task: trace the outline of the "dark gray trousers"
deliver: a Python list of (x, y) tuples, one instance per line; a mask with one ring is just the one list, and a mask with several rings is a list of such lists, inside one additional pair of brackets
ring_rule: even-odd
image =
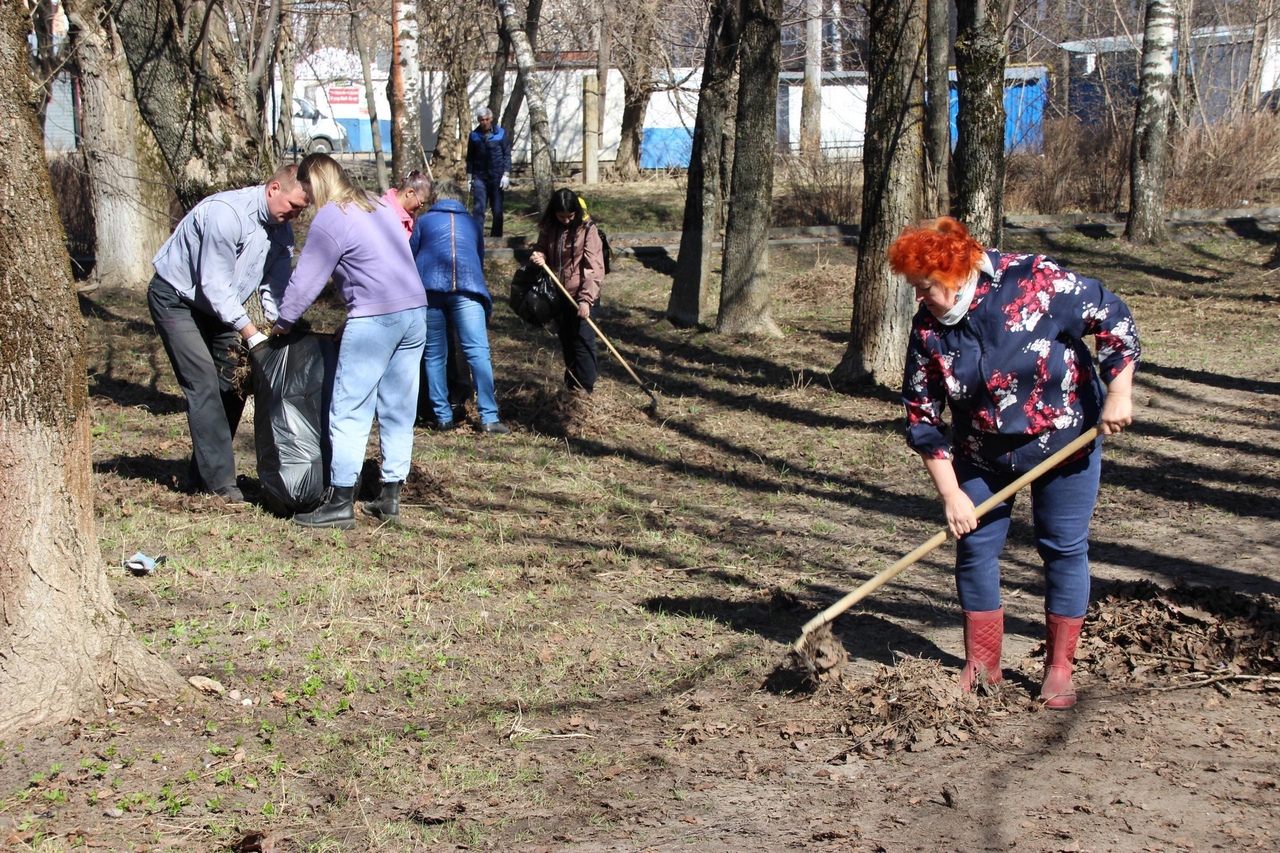
[(218, 319), (184, 302), (169, 284), (154, 276), (148, 288), (148, 307), (188, 405), (188, 420), (193, 449), (189, 475), (191, 489), (212, 491), (237, 484), (232, 440), (244, 407), (244, 399), (236, 389), (232, 378), (240, 362), (240, 334)]

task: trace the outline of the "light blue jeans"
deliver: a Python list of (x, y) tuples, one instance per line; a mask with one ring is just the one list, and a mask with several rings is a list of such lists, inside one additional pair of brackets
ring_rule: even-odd
[(453, 417), (447, 391), (446, 366), (448, 351), (448, 321), (452, 321), (457, 330), (464, 355), (471, 370), (477, 396), (477, 407), (482, 425), (499, 421), (486, 324), (485, 308), (480, 299), (464, 293), (427, 292), (427, 337), (425, 364), (430, 399), (438, 422), (444, 424), (451, 422)]
[(408, 474), (411, 459), (419, 384), (419, 365), (426, 339), (426, 308), (416, 308), (384, 315), (348, 319), (341, 340), (330, 410), (329, 432), (332, 448), (330, 486), (354, 487), (360, 473), (375, 411), (379, 423), (382, 460), (381, 474), (383, 482), (403, 482)]
[[(1048, 613), (1067, 618), (1085, 616), (1090, 594), (1088, 543), (1089, 528), (1099, 489), (1102, 448), (1100, 439), (1087, 457), (1064, 465), (1036, 480), (1030, 487), (1034, 533), (1045, 573), (1045, 608)], [(963, 611), (988, 611), (1000, 608), (999, 558), (1009, 530), (1012, 498), (985, 514), (976, 530), (962, 537), (957, 543), (956, 572), (958, 594)], [(962, 489), (977, 506), (1016, 478), (1017, 474), (994, 474), (957, 460), (954, 467)]]

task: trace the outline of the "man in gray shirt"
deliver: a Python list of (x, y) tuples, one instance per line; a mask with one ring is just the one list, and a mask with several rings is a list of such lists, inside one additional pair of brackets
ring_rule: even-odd
[(242, 342), (250, 348), (267, 339), (248, 317), (242, 304), (259, 291), (268, 321), (274, 321), (278, 302), (290, 276), (294, 239), (291, 223), (310, 203), (296, 177), (295, 165), (278, 170), (266, 184), (217, 193), (201, 201), (186, 215), (153, 259), (156, 272), (148, 287), (148, 306), (186, 400), (193, 451), (189, 475), (193, 490), (212, 492), (230, 503), (243, 503), (243, 496), (236, 484), (232, 440), (245, 404), (233, 381)]

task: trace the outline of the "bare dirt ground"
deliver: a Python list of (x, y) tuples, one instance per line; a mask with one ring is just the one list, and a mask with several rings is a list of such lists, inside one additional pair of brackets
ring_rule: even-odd
[[(419, 434), (403, 527), (311, 533), (254, 507), (239, 511), (182, 491), (188, 444), (180, 394), (137, 294), (95, 294), (83, 300), (94, 407), (98, 529), (105, 569), (138, 634), (184, 675), (217, 679), (225, 692), (158, 701), (118, 695), (101, 716), (0, 744), (0, 835), (13, 849), (663, 851), (885, 850), (1149, 851), (1280, 848), (1280, 669), (1276, 655), (1280, 585), (1280, 275), (1264, 269), (1271, 246), (1225, 238), (1137, 253), (1121, 243), (1073, 237), (1034, 248), (1107, 282), (1135, 308), (1146, 349), (1133, 430), (1109, 442), (1093, 538), (1095, 600), (1079, 651), (1076, 709), (1047, 713), (1032, 700), (1042, 669), (1042, 583), (1023, 505), (1004, 562), (1007, 685), (993, 696), (961, 697), (953, 686), (963, 644), (945, 546), (833, 625), (851, 659), (843, 680), (811, 690), (786, 654), (805, 620), (933, 534), (942, 520), (921, 465), (903, 445), (894, 393), (833, 391), (826, 379), (846, 344), (854, 257), (848, 248), (798, 248), (774, 253), (775, 310), (785, 338), (753, 342), (671, 328), (661, 320), (669, 281), (661, 261), (622, 261), (609, 279), (602, 327), (662, 394), (657, 418), (609, 357), (598, 393), (586, 403), (563, 397), (554, 337), (522, 327), (500, 304), (491, 331), (502, 416), (516, 432), (499, 440), (469, 431)], [(168, 559), (152, 577), (131, 577), (119, 564), (136, 550)], [(241, 428), (242, 485), (256, 494), (251, 429)], [(502, 295), (512, 267), (493, 267), (491, 282)]]

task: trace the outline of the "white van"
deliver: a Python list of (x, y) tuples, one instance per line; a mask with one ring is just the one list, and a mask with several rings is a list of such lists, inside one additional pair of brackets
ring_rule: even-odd
[(348, 135), (344, 126), (319, 110), (313, 102), (304, 98), (294, 97), (292, 128), (296, 147), (309, 153), (324, 153), (345, 152), (350, 146)]

